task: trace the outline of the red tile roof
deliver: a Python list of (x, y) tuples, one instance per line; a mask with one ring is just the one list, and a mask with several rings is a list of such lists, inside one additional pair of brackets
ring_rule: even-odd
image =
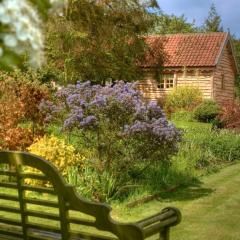
[[(163, 42), (164, 50), (167, 55), (167, 59), (164, 64), (165, 67), (181, 67), (186, 66), (186, 67), (215, 66), (222, 51), (223, 47), (225, 43), (228, 38), (228, 33), (218, 32), (220, 33), (203, 33), (181, 34), (163, 35), (147, 36), (146, 41), (152, 50), (158, 46), (159, 41)], [(140, 64), (144, 67), (153, 67), (156, 63), (156, 58), (149, 56), (147, 56), (143, 64)]]

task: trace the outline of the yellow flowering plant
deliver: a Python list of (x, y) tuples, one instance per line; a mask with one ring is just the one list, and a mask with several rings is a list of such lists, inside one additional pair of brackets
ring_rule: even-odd
[(71, 145), (67, 143), (64, 139), (61, 139), (53, 135), (47, 136), (46, 134), (45, 136), (39, 139), (32, 144), (28, 149), (28, 151), (39, 156), (40, 156), (54, 164), (58, 169), (58, 170), (64, 174), (66, 174), (69, 167), (74, 166), (79, 166), (83, 164), (84, 158), (83, 156), (78, 153), (76, 153), (76, 149)]

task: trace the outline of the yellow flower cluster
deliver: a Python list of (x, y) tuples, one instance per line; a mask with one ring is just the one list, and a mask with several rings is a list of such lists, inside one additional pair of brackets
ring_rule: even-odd
[(76, 152), (75, 148), (71, 145), (66, 143), (64, 139), (57, 138), (57, 137), (53, 135), (49, 136), (45, 135), (43, 138), (39, 139), (28, 148), (29, 152), (30, 152), (39, 156), (51, 162), (57, 167), (59, 171), (65, 174), (67, 170), (68, 167), (71, 166), (82, 165), (84, 160), (84, 157), (77, 153)]

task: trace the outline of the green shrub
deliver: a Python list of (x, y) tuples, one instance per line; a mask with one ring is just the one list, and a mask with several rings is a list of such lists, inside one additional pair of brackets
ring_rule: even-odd
[(205, 145), (209, 147), (214, 155), (219, 159), (223, 161), (235, 161), (240, 160), (240, 147), (239, 149), (240, 143), (240, 136), (237, 134), (224, 130), (223, 130), (218, 133), (217, 131), (213, 136), (212, 134), (212, 138), (207, 141), (207, 139)]
[(167, 95), (166, 100), (166, 109), (171, 112), (175, 112), (177, 110), (186, 110), (188, 111), (193, 109), (202, 102), (202, 93), (199, 88), (194, 87), (190, 87), (186, 86), (187, 87), (179, 87), (175, 89), (170, 93)]
[(193, 113), (189, 111), (181, 110), (180, 111), (174, 112), (171, 116), (171, 120), (175, 121), (179, 121), (190, 122), (194, 121)]
[(213, 159), (213, 158), (219, 162), (223, 163), (229, 161), (233, 161), (240, 160), (240, 135), (233, 132), (227, 130), (215, 131), (211, 131), (207, 129), (188, 129), (184, 136), (185, 141), (190, 142), (195, 145), (200, 147), (204, 152), (208, 151), (210, 156), (211, 154), (211, 159), (205, 158), (205, 161), (209, 161)]
[(220, 111), (220, 109), (217, 103), (211, 100), (204, 100), (200, 105), (195, 108), (194, 113), (194, 118), (199, 121), (202, 122), (212, 122), (218, 115)]
[(239, 132), (240, 128), (240, 103), (239, 101), (231, 102), (231, 101), (226, 103), (222, 106), (221, 107), (221, 111), (218, 118), (219, 122), (221, 123), (223, 127), (231, 129), (233, 129)]

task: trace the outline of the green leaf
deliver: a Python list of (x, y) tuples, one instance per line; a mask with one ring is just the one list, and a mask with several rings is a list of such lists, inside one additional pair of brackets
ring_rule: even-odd
[(0, 69), (1, 69), (5, 70), (10, 71), (17, 67), (21, 66), (23, 58), (23, 57), (18, 55), (12, 51), (8, 50), (4, 50), (4, 54), (0, 59)]
[(48, 15), (48, 11), (51, 7), (51, 5), (49, 1), (50, 0), (29, 0), (30, 2), (36, 6), (38, 11), (43, 18), (45, 20), (46, 20)]

